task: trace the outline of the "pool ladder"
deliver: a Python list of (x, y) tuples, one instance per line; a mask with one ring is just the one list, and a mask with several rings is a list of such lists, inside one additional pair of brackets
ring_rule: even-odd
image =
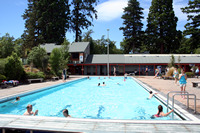
[[(168, 111), (169, 105), (168, 107), (169, 103), (169, 94), (171, 93), (176, 93), (174, 94), (173, 94), (172, 99), (172, 109), (174, 109), (174, 97), (177, 95), (184, 95), (185, 96), (186, 94), (187, 98), (187, 110), (189, 107), (189, 97), (190, 95), (194, 96), (194, 105), (195, 109), (194, 107), (194, 113), (196, 113), (196, 95), (194, 94), (189, 94), (186, 90), (184, 94), (180, 94), (183, 92), (181, 91), (171, 91), (167, 93), (167, 113)], [(174, 111), (172, 114), (172, 118), (174, 118)]]

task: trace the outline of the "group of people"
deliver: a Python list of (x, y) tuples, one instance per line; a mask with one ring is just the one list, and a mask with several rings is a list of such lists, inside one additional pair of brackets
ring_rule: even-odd
[[(185, 99), (185, 94), (184, 96), (185, 93), (187, 81), (187, 75), (185, 73), (184, 69), (181, 69), (181, 74), (179, 74), (177, 68), (174, 68), (173, 75), (174, 80), (175, 78), (175, 84), (178, 85), (177, 83), (179, 79), (180, 90), (181, 88), (181, 94), (184, 94), (180, 96), (184, 99)], [(158, 71), (161, 71), (157, 68), (155, 71), (155, 75), (154, 78), (156, 78), (159, 74), (160, 72)], [(166, 70), (166, 74), (169, 70), (169, 69), (167, 66)]]
[[(33, 106), (30, 104), (28, 104), (26, 108), (27, 109), (23, 115), (31, 116), (34, 115), (32, 116), (38, 115), (38, 110), (33, 111)], [(172, 112), (175, 110), (171, 110), (171, 111), (167, 113), (163, 113), (163, 108), (160, 104), (158, 107), (158, 113), (152, 116), (151, 118), (160, 117), (167, 116)], [(69, 113), (68, 109), (64, 109), (62, 112), (64, 117), (71, 117), (69, 114)], [(149, 98), (147, 99), (151, 99), (154, 95), (154, 94), (158, 94), (156, 93), (152, 93), (154, 92), (150, 91)], [(19, 101), (20, 99), (20, 97), (16, 97), (15, 101), (14, 102), (14, 103)], [(104, 87), (105, 86), (105, 82), (103, 82)], [(100, 86), (100, 83), (97, 85)]]
[[(26, 108), (28, 109), (26, 111), (23, 115), (31, 116), (32, 114), (34, 116), (38, 114), (38, 110), (35, 110), (35, 112), (32, 111), (33, 108), (31, 104), (28, 104)], [(63, 115), (63, 116), (67, 117), (71, 117), (69, 114), (68, 110), (66, 109), (65, 109), (62, 111)]]
[(98, 82), (98, 86), (106, 86), (106, 85), (104, 81), (102, 85), (99, 83)]
[[(30, 116), (34, 115), (32, 116), (38, 115), (38, 110), (33, 111), (33, 105), (29, 104), (28, 104), (26, 108), (26, 110), (24, 114), (23, 115)], [(67, 117), (71, 117), (69, 114), (68, 110), (66, 109), (65, 109), (62, 111), (63, 115), (63, 116)], [(16, 97), (14, 102), (11, 103), (16, 103), (20, 101), (20, 97), (18, 97), (20, 96)]]
[(198, 78), (199, 74), (199, 68), (197, 66), (196, 70), (194, 66), (192, 69), (191, 67), (192, 72), (194, 72), (196, 77)]

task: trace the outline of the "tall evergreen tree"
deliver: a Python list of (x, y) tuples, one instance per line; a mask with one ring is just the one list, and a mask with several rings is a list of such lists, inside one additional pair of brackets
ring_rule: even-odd
[(178, 19), (175, 15), (174, 11), (173, 10), (173, 4), (172, 6), (173, 0), (152, 0), (151, 7), (150, 7), (148, 16), (147, 21), (148, 22), (146, 31), (148, 39), (148, 46), (150, 53), (162, 53), (160, 54), (166, 53), (170, 53), (174, 51), (176, 44), (177, 40), (176, 42), (177, 31), (176, 28)]
[(191, 36), (190, 39), (190, 52), (193, 52), (194, 53), (197, 48), (200, 48), (200, 0), (189, 0), (188, 5), (190, 6), (183, 8), (182, 7), (182, 12), (188, 14), (188, 20), (189, 22), (185, 25), (186, 31), (185, 29), (183, 33), (186, 35), (190, 35)]
[(123, 35), (125, 38), (125, 40), (124, 53), (128, 53), (132, 50), (133, 51), (140, 46), (141, 42), (142, 30), (143, 24), (141, 19), (143, 19), (143, 11), (142, 13), (143, 8), (141, 8), (139, 2), (136, 0), (129, 0), (128, 2), (128, 6), (124, 8), (124, 14), (122, 15), (122, 19), (124, 19), (123, 26), (124, 24), (124, 27), (120, 27), (120, 30), (123, 30)]
[(37, 5), (35, 4), (39, 1), (35, 0), (28, 0), (28, 9), (26, 9), (24, 14), (22, 16), (25, 21), (25, 28), (26, 28), (22, 36), (22, 38), (24, 41), (24, 47), (27, 48), (31, 48), (39, 44), (39, 41), (37, 37), (35, 32), (38, 32), (36, 28), (36, 24), (37, 20), (36, 13), (37, 9), (36, 8)]
[(64, 40), (65, 35), (66, 31), (69, 27), (69, 13), (70, 13), (69, 9), (68, 0), (28, 0), (28, 9), (26, 9), (24, 14), (23, 15), (23, 19), (25, 19), (25, 26), (26, 30), (24, 32), (23, 37), (25, 41), (25, 44), (28, 45), (27, 47), (31, 48), (38, 45), (42, 43), (54, 43), (61, 44)]
[(98, 0), (72, 0), (72, 4), (74, 8), (73, 7), (71, 18), (71, 24), (70, 26), (73, 32), (75, 32), (75, 42), (81, 41), (80, 40), (82, 32), (82, 28), (83, 29), (87, 28), (86, 29), (90, 26), (92, 26), (92, 22), (88, 19), (92, 19), (93, 21), (93, 14), (95, 15), (95, 19), (97, 19), (97, 12), (94, 7), (96, 5), (97, 5)]
[(42, 30), (41, 34), (44, 39), (45, 42), (48, 43), (52, 43), (62, 44), (64, 40), (67, 29), (69, 29), (69, 25), (70, 15), (69, 17), (70, 12), (69, 7), (68, 0), (42, 0), (38, 2), (38, 10), (37, 12), (39, 17), (38, 20), (38, 29)]

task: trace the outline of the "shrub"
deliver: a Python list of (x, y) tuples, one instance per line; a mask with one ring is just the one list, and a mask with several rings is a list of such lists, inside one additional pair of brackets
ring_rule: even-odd
[(42, 72), (32, 73), (34, 72), (27, 72), (27, 78), (32, 79), (41, 78), (45, 78), (44, 73)]
[(32, 68), (29, 66), (24, 66), (24, 71), (27, 72), (31, 72), (35, 73), (40, 72), (40, 70), (36, 68)]
[(48, 63), (48, 56), (45, 49), (43, 48), (39, 48), (41, 47), (37, 46), (33, 48), (32, 48), (31, 52), (29, 54), (27, 60), (28, 58), (28, 63), (35, 66), (35, 67), (41, 69), (39, 70), (45, 71), (47, 67)]
[[(62, 71), (64, 70), (60, 70), (59, 69), (58, 74), (57, 76), (62, 77)], [(66, 74), (67, 74), (67, 73), (66, 72)]]
[(167, 76), (173, 76), (174, 68), (175, 67), (173, 67), (169, 68), (169, 71), (167, 72)]
[(1, 81), (6, 80), (6, 76), (0, 74), (0, 82), (3, 82)]
[(21, 80), (22, 77), (24, 72), (24, 67), (23, 69), (22, 63), (20, 59), (16, 53), (12, 53), (12, 55), (7, 58), (7, 63), (5, 65), (5, 76), (6, 76), (8, 80)]
[(47, 68), (47, 71), (45, 73), (45, 79), (50, 79), (55, 76), (57, 75), (50, 69), (48, 70)]
[(190, 78), (195, 76), (196, 75), (192, 72), (186, 72), (187, 77), (189, 77)]

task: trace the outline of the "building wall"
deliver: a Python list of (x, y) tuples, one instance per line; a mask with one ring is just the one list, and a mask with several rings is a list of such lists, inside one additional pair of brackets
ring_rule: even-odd
[(84, 62), (85, 62), (88, 56), (89, 54), (90, 56), (90, 44), (89, 44), (84, 52)]
[[(118, 76), (123, 75), (126, 73), (131, 74), (129, 73), (134, 73), (137, 75), (151, 76), (155, 75), (155, 69), (161, 67), (161, 70), (162, 74), (165, 74), (165, 69), (167, 66), (167, 64), (110, 64), (109, 71), (109, 75), (113, 76), (113, 68), (115, 65), (117, 73)], [(72, 74), (94, 75), (107, 75), (107, 64), (79, 64), (75, 65), (71, 64), (69, 67)], [(186, 71), (187, 72), (191, 71), (190, 68), (189, 64), (181, 64), (181, 68), (185, 67), (184, 68)], [(148, 73), (145, 72), (146, 67), (148, 67)], [(197, 66), (200, 68), (200, 64), (194, 64)], [(80, 71), (77, 71), (78, 70)]]

